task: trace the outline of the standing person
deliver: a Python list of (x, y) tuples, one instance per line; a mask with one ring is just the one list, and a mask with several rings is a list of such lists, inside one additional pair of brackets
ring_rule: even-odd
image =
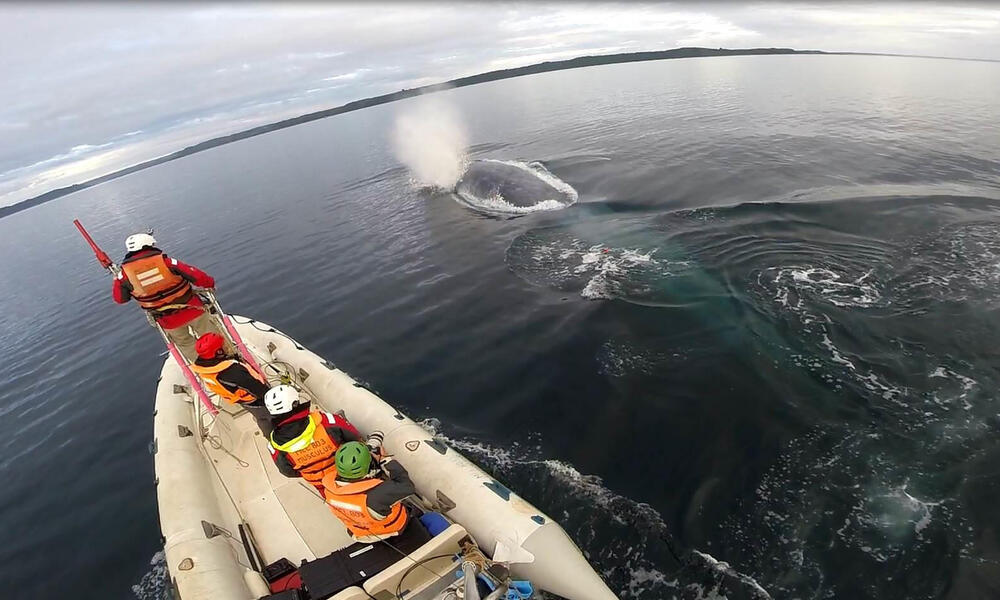
[(230, 404), (239, 404), (254, 416), (263, 432), (267, 434), (271, 432), (270, 416), (264, 405), (264, 397), (269, 388), (266, 378), (247, 366), (239, 357), (226, 351), (224, 338), (216, 332), (209, 332), (199, 337), (195, 346), (198, 358), (189, 367), (199, 377), (208, 391), (215, 394)]
[(372, 448), (359, 442), (347, 442), (336, 452), (336, 474), (327, 475), (323, 482), (326, 488), (325, 496), (329, 508), (342, 522), (356, 541), (364, 543), (376, 541), (401, 534), (409, 524), (408, 512), (401, 500), (417, 492), (405, 468), (392, 458), (380, 458), (380, 437), (369, 442), (379, 453), (373, 455)]
[(312, 410), (309, 402), (301, 399), (296, 389), (288, 385), (279, 385), (268, 390), (264, 396), (264, 403), (272, 418), (273, 430), (269, 437), (271, 454), (280, 472), (289, 477), (301, 477), (314, 486), (322, 493), (324, 475), (336, 471), (335, 460), (337, 449), (345, 443), (362, 439), (357, 429), (344, 418), (324, 411)]
[(194, 358), (196, 340), (199, 335), (211, 331), (221, 333), (218, 318), (214, 317), (194, 291), (193, 286), (204, 288), (214, 288), (215, 280), (203, 271), (172, 258), (156, 247), (156, 241), (151, 234), (140, 233), (129, 236), (125, 242), (127, 252), (121, 263), (121, 270), (113, 281), (112, 297), (116, 303), (123, 304), (134, 298), (144, 310), (150, 313), (169, 338), (189, 361)]

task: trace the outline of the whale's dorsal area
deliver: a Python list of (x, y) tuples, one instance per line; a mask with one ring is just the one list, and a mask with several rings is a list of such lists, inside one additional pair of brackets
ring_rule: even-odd
[(573, 188), (550, 173), (537, 163), (528, 164), (487, 159), (472, 161), (456, 186), (455, 192), (467, 204), (473, 208), (489, 212), (524, 213), (539, 210), (551, 210), (563, 208), (575, 202), (578, 196)]

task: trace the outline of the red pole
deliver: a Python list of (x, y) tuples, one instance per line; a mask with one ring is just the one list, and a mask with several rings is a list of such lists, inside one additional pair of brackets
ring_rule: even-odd
[(166, 335), (162, 329), (157, 324), (157, 328), (160, 332), (171, 355), (179, 366), (186, 379), (191, 386), (193, 391), (198, 395), (200, 400), (206, 409), (211, 415), (216, 416), (219, 411), (214, 405), (208, 397), (203, 387), (190, 368), (188, 364), (175, 345)]
[(74, 219), (73, 223), (79, 231), (94, 252), (97, 259), (103, 268), (107, 269), (111, 269), (113, 263), (108, 255), (99, 247), (86, 230), (79, 220)]
[(233, 343), (237, 346), (237, 350), (248, 365), (262, 377), (267, 380), (266, 374), (256, 361), (245, 344), (228, 315), (222, 309), (213, 292), (208, 292), (209, 299), (219, 315), (221, 321)]

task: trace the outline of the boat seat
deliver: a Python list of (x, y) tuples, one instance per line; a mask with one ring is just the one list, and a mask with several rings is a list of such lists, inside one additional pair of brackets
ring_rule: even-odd
[[(461, 551), (459, 543), (470, 536), (460, 524), (453, 524), (425, 543), (406, 558), (401, 559), (378, 574), (368, 579), (363, 585), (364, 589), (377, 600), (396, 600), (396, 588), (405, 573), (405, 578), (401, 591), (401, 597), (411, 596), (436, 583), (440, 584), (442, 589), (450, 583), (451, 579), (439, 580), (458, 567), (457, 559), (453, 556)], [(422, 567), (413, 568), (415, 563), (439, 555), (448, 555), (422, 563)], [(436, 574), (433, 578), (428, 570)], [(337, 595), (336, 600), (342, 600)]]

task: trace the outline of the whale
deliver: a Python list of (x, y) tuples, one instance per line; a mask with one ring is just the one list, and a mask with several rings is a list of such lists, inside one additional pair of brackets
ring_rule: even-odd
[(573, 188), (549, 172), (539, 163), (528, 163), (487, 159), (480, 159), (471, 162), (455, 186), (455, 194), (466, 204), (475, 209), (486, 212), (521, 213), (565, 208), (577, 201), (577, 194)]

